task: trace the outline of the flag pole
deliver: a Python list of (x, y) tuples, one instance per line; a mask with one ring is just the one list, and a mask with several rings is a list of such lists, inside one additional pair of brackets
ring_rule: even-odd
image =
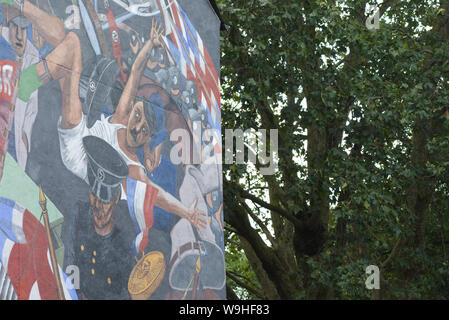
[(42, 213), (44, 220), (47, 236), (48, 245), (49, 249), (52, 267), (55, 279), (58, 298), (60, 300), (65, 300), (61, 281), (60, 277), (59, 268), (57, 262), (54, 248), (53, 243), (51, 236), (49, 219), (46, 202), (46, 198), (44, 194), (41, 186), (40, 185), (39, 203), (42, 209)]

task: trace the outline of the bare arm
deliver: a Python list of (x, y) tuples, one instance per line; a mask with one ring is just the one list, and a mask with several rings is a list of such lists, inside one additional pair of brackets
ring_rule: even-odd
[(132, 67), (129, 78), (126, 84), (118, 104), (116, 111), (112, 117), (111, 122), (116, 123), (120, 123), (127, 125), (130, 112), (131, 112), (141, 76), (144, 70), (149, 57), (150, 53), (154, 46), (160, 45), (160, 39), (159, 41), (160, 34), (159, 27), (156, 26), (156, 22), (153, 20), (150, 40), (147, 41), (138, 54)]
[(66, 33), (63, 22), (59, 18), (52, 15), (42, 10), (30, 2), (31, 1), (24, 0), (23, 14), (33, 25), (37, 30), (42, 37), (51, 45), (55, 48), (64, 38)]
[(163, 209), (168, 212), (172, 213), (182, 218), (186, 219), (202, 233), (201, 229), (206, 227), (206, 221), (204, 217), (207, 214), (196, 209), (197, 200), (191, 208), (186, 208), (182, 203), (170, 194), (157, 185), (152, 182), (146, 175), (142, 168), (135, 166), (129, 166), (129, 176), (134, 179), (145, 183), (150, 185), (158, 190), (158, 192), (155, 201), (155, 205)]

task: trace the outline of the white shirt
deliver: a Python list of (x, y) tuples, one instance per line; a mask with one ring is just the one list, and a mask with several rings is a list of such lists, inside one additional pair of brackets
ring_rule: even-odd
[(133, 165), (138, 166), (144, 169), (143, 165), (130, 159), (121, 149), (118, 140), (117, 133), (119, 129), (126, 128), (124, 125), (118, 124), (114, 124), (109, 121), (110, 117), (106, 118), (102, 114), (100, 120), (97, 120), (93, 126), (89, 129), (86, 125), (86, 118), (83, 113), (81, 122), (76, 127), (69, 129), (63, 129), (61, 126), (61, 117), (58, 123), (58, 131), (60, 143), (60, 150), (63, 163), (70, 171), (88, 183), (87, 172), (87, 159), (82, 140), (85, 136), (91, 135), (102, 139), (112, 146), (117, 151), (128, 166)]

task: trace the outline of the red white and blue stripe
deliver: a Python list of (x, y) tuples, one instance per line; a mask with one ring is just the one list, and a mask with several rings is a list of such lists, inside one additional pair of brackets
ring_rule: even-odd
[(153, 227), (154, 221), (154, 206), (156, 197), (158, 193), (158, 189), (149, 184), (139, 181), (127, 177), (126, 188), (127, 201), (130, 214), (136, 233), (136, 237), (134, 241), (133, 250), (136, 255), (138, 251), (143, 253), (148, 241), (148, 232)]
[[(57, 290), (49, 253), (45, 228), (28, 210), (12, 200), (0, 197), (0, 262), (4, 276), (1, 285), (10, 290), (11, 284), (14, 291), (14, 295), (10, 294), (10, 297), (14, 296), (21, 300), (54, 300), (58, 299)], [(65, 297), (66, 300), (77, 300), (76, 292), (67, 276), (58, 266)]]
[(221, 113), (220, 84), (218, 74), (213, 63), (212, 59), (199, 34), (194, 27), (187, 15), (178, 4), (175, 0), (169, 6), (164, 18), (167, 35), (165, 39), (174, 61), (186, 79), (195, 82), (198, 89), (198, 100), (203, 106), (210, 116), (212, 128), (221, 131)]

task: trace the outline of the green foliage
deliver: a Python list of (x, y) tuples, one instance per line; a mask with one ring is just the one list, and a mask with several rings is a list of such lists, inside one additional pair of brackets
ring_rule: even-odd
[[(449, 1), (382, 1), (380, 29), (367, 30), (365, 4), (373, 1), (345, 0), (334, 1), (220, 0), (219, 5), (230, 30), (222, 33), (222, 52), (223, 128), (279, 129), (279, 166), (275, 176), (261, 176), (259, 166), (225, 165), (225, 221), (232, 231), (227, 233), (227, 269), (241, 275), (265, 298), (400, 299), (447, 299), (449, 278), (449, 115), (445, 115), (449, 104), (449, 56)], [(374, 293), (365, 288), (367, 265), (379, 265), (382, 276), (380, 293)], [(244, 298), (258, 298), (231, 281), (230, 285)], [(248, 207), (269, 229), (264, 231), (249, 215)], [(241, 238), (249, 242), (253, 251), (241, 247)], [(252, 224), (239, 223), (248, 219)]]

